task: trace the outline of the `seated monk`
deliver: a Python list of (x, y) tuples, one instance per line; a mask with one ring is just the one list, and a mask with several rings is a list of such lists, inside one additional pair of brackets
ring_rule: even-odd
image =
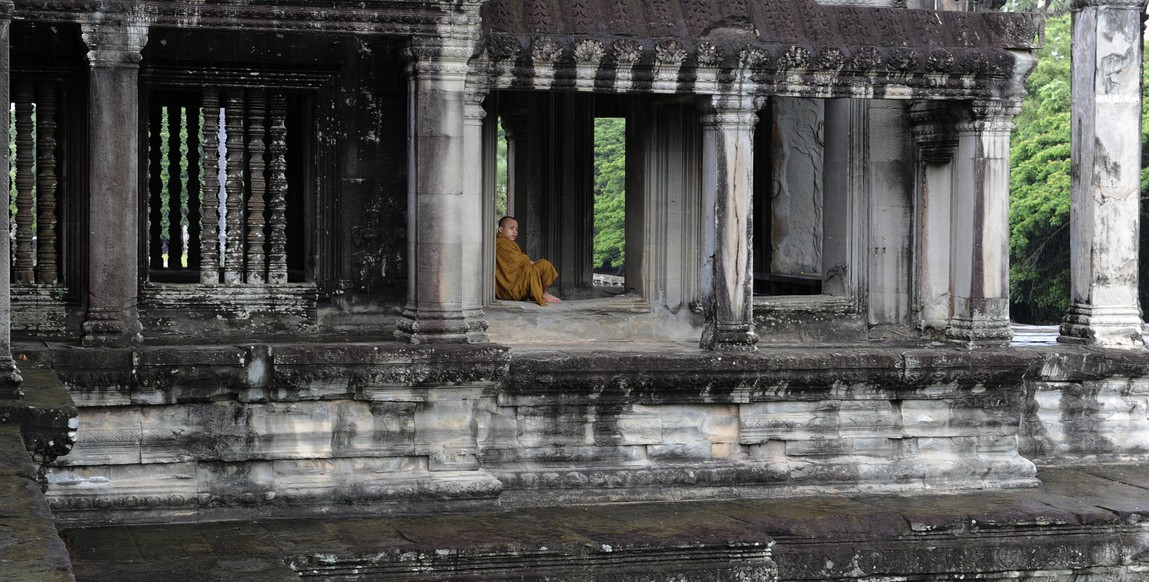
[(518, 224), (516, 219), (506, 215), (500, 220), (496, 237), (496, 298), (506, 300), (532, 300), (542, 306), (552, 303), (558, 303), (562, 301), (547, 291), (558, 276), (557, 269), (546, 259), (533, 260), (523, 252), (515, 241), (518, 234)]

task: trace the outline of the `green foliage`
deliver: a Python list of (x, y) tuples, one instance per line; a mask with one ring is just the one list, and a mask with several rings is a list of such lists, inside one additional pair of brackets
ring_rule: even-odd
[(508, 173), (508, 146), (505, 131), (502, 124), (502, 120), (500, 117), (498, 128), (496, 163), (496, 177), (495, 182), (496, 204), (496, 216), (501, 217), (507, 215)]
[(595, 187), (594, 230), (594, 264), (596, 268), (608, 265), (618, 268), (625, 263), (625, 206), (626, 154), (625, 143), (626, 123), (624, 118), (597, 118), (595, 122), (595, 148), (594, 165)]
[(1071, 2), (1070, 0), (1007, 0), (1002, 8), (1004, 11), (1025, 12), (1044, 12), (1049, 15), (1058, 15), (1063, 14), (1069, 10)]
[(1011, 312), (1015, 320), (1030, 323), (1054, 323), (1064, 316), (1069, 300), (1070, 122), (1070, 16), (1064, 15), (1046, 20), (1046, 44), (1039, 52), (1037, 66), (1026, 83), (1028, 94), (1016, 122), (1011, 144), (1010, 274)]

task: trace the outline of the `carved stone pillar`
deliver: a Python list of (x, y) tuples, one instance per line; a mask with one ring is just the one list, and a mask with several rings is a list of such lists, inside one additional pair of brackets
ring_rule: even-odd
[(147, 25), (137, 14), (109, 11), (96, 14), (93, 21), (82, 24), (82, 38), (89, 49), (90, 77), (89, 117), (90, 121), (90, 214), (93, 224), (89, 231), (89, 276), (88, 309), (83, 328), (82, 344), (121, 347), (143, 341), (137, 308), (139, 259), (138, 248), (140, 202), (139, 189), (139, 67), (141, 52), (147, 40)]
[(951, 215), (950, 316), (945, 335), (950, 339), (973, 346), (1008, 344), (1012, 336), (1009, 317), (1008, 245), (1009, 241), (1009, 141), (1013, 118), (1021, 109), (1018, 101), (976, 101), (969, 106), (965, 118), (956, 124), (958, 140), (954, 160)]
[[(9, 236), (0, 236), (0, 399), (21, 398), (23, 394), (19, 387), (22, 381), (12, 356), (10, 335), (11, 327), (11, 261)], [(0, 95), (5, 103), (9, 103), (10, 69), (10, 45), (9, 41), (10, 27), (14, 9), (12, 0), (0, 0)], [(10, 112), (9, 107), (2, 107), (3, 111), (0, 115), (0, 139), (9, 144)], [(9, 172), (0, 172), (0, 189), (5, 192), (10, 192), (10, 179)], [(0, 221), (6, 225), (10, 224), (10, 204), (3, 204), (0, 213)], [(9, 168), (9, 148), (1, 148), (2, 167)]]
[(753, 283), (751, 230), (753, 182), (753, 133), (757, 118), (758, 102), (752, 97), (715, 95), (702, 101), (703, 149), (703, 187), (704, 213), (707, 223), (703, 235), (714, 242), (704, 244), (704, 254), (708, 248), (713, 250), (712, 280), (708, 298), (707, 321), (701, 340), (701, 347), (714, 350), (755, 350), (758, 339), (753, 318)]
[(1140, 129), (1141, 20), (1145, 7), (1144, 0), (1074, 0), (1073, 21), (1071, 154), (1073, 165), (1071, 188), (1071, 304), (1060, 329), (1059, 341), (1118, 348), (1143, 348), (1141, 311), (1138, 302), (1140, 171), (1141, 160)]
[(916, 266), (915, 310), (919, 327), (928, 334), (942, 335), (948, 326), (950, 309), (951, 210), (953, 206), (953, 157), (958, 144), (958, 138), (954, 125), (956, 112), (945, 104), (936, 102), (922, 102), (914, 105), (911, 114), (912, 131), (917, 148), (916, 154), (915, 199), (917, 229), (916, 236)]
[(490, 341), (486, 330), (488, 325), (483, 308), (484, 294), (484, 239), (491, 236), (493, 221), (488, 221), (484, 201), (486, 162), (484, 154), (484, 119), (487, 113), (483, 106), (485, 92), (469, 91), (466, 97), (464, 114), (465, 182), (460, 203), (461, 209), (459, 230), (462, 237), (461, 248), (463, 256), (461, 277), (463, 317), (466, 323), (468, 340), (472, 343), (485, 343)]
[[(408, 301), (396, 330), (396, 337), (411, 343), (467, 343), (470, 330), (463, 312), (463, 284), (465, 257), (463, 224), (474, 225), (478, 217), (463, 217), (472, 210), (464, 201), (466, 170), (464, 116), (465, 86), (473, 40), (471, 28), (458, 28), (435, 38), (414, 38), (408, 48), (409, 97), (408, 252), (409, 278)], [(471, 260), (481, 260), (477, 253)]]

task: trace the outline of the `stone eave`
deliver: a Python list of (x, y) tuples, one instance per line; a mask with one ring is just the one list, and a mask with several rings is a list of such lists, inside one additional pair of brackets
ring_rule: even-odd
[(835, 97), (924, 99), (1021, 98), (1022, 82), (1035, 60), (1030, 50), (925, 46), (882, 46), (784, 45), (749, 42), (744, 38), (728, 38), (721, 41), (668, 38), (557, 36), (542, 34), (487, 33), (479, 57), (472, 63), (493, 89), (540, 89), (630, 93), (695, 94), (737, 93), (762, 96), (777, 95), (830, 98)]
[(707, 0), (665, 0), (637, 5), (604, 0), (491, 0), (482, 8), (484, 40), (480, 62), (488, 64), (492, 88), (542, 88), (616, 92), (707, 93), (734, 91), (746, 94), (834, 97), (971, 98), (1020, 97), (1022, 80), (1032, 66), (1034, 50), (1040, 46), (1043, 20), (1040, 14), (940, 11), (850, 6), (822, 6), (811, 0), (773, 0), (766, 2)]

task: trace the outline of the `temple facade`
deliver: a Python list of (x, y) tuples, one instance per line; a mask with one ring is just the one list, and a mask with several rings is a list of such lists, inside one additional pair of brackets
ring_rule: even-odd
[[(1040, 15), (1000, 12), (975, 0), (385, 0), (357, 1), (0, 0), (0, 69), (9, 92), (13, 207), (0, 295), (0, 360), (7, 395), (61, 389), (75, 402), (80, 427), (42, 454), (49, 501), (61, 522), (152, 521), (347, 511), (370, 507), (466, 508), (592, 500), (712, 498), (840, 491), (908, 492), (1037, 486), (1037, 464), (1149, 459), (1149, 368), (1137, 305), (1141, 0), (1075, 0), (1074, 36), (1073, 303), (1055, 345), (1025, 349), (1011, 344), (1008, 271), (1010, 133), (1043, 32)], [(626, 123), (625, 284), (613, 291), (594, 286), (594, 123), (607, 116)], [(524, 250), (556, 264), (561, 305), (547, 307), (494, 299), (494, 240), (498, 191), (520, 223)]]

